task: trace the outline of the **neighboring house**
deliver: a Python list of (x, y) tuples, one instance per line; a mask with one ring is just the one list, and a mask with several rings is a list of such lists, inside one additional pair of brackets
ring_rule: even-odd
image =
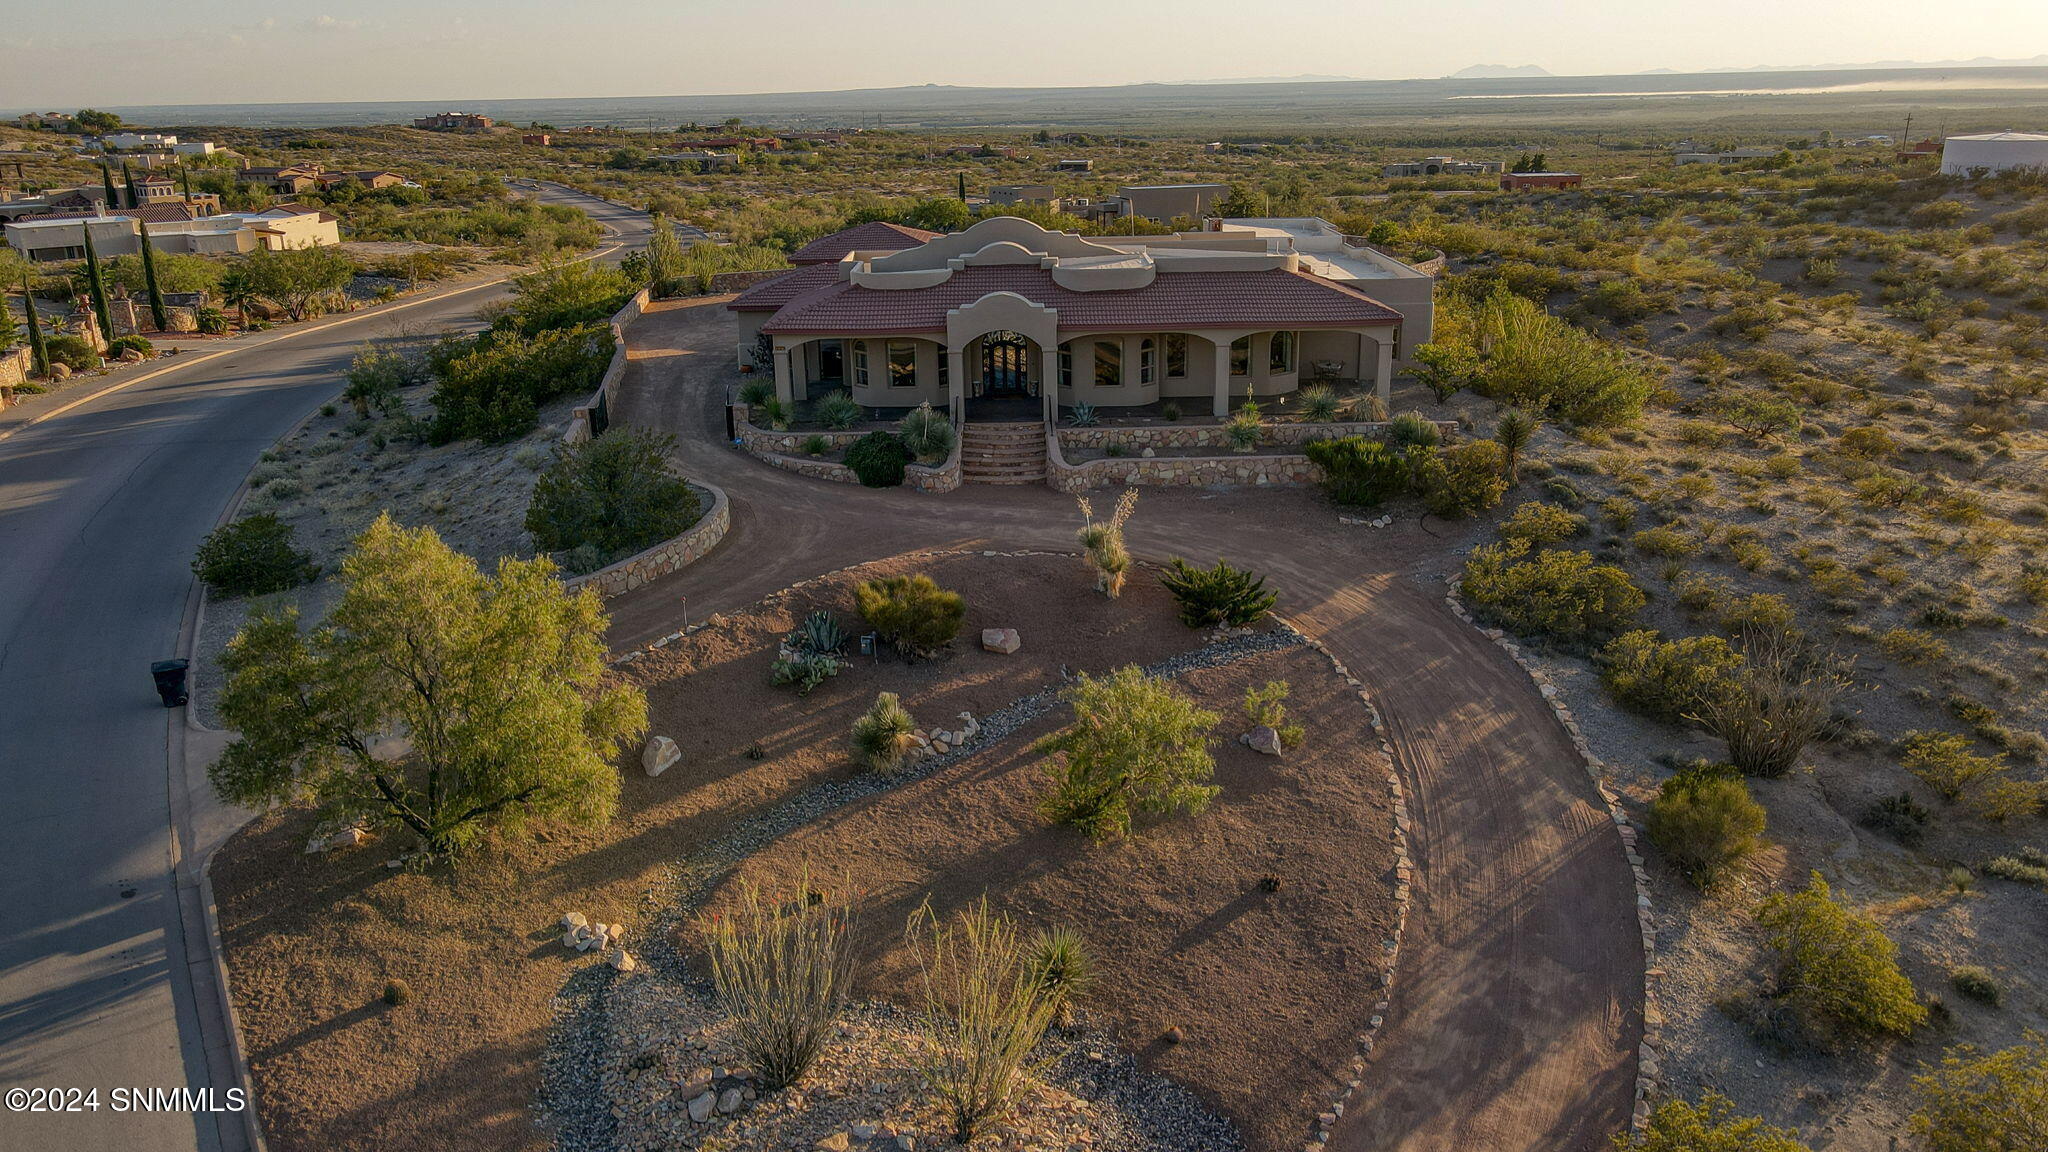
[(1683, 151), (1674, 153), (1674, 165), (1683, 166), (1698, 164), (1733, 164), (1775, 157), (1781, 149), (1763, 147), (1741, 147), (1719, 152)]
[(490, 130), (495, 123), (492, 118), (477, 114), (458, 112), (445, 112), (415, 119), (412, 126), (417, 129), (436, 131), (482, 132)]
[(220, 150), (215, 143), (208, 141), (182, 141), (174, 144), (171, 148), (172, 153), (179, 156), (200, 155), (210, 155)]
[(1164, 223), (1180, 218), (1199, 221), (1230, 195), (1230, 186), (1223, 184), (1172, 184), (1168, 185), (1139, 185), (1120, 188), (1118, 194), (1091, 201), (1084, 199), (1062, 201), (1057, 205), (1061, 210), (1101, 223), (1108, 223), (1133, 216)]
[(321, 171), (317, 178), (318, 186), (324, 189), (342, 184), (355, 183), (371, 189), (378, 189), (400, 185), (407, 182), (406, 177), (398, 173), (382, 170), (370, 171), (328, 172)]
[(800, 141), (815, 146), (825, 146), (841, 144), (844, 140), (843, 134), (834, 132), (820, 132), (816, 133), (778, 133), (777, 138), (786, 144), (796, 143)]
[(705, 151), (680, 151), (654, 156), (654, 160), (668, 163), (694, 165), (701, 171), (736, 170), (741, 165), (738, 153), (725, 153)]
[(153, 133), (116, 132), (100, 137), (101, 144), (106, 148), (126, 151), (147, 150), (171, 150), (179, 143), (177, 135)]
[(1059, 198), (1051, 185), (1039, 184), (993, 185), (989, 192), (989, 203), (1001, 206), (1021, 203), (1051, 205)]
[(258, 167), (245, 165), (238, 173), (239, 182), (256, 186), (273, 194), (294, 195), (315, 190), (319, 187), (323, 170), (319, 164), (301, 164), (276, 167)]
[(1403, 177), (1432, 177), (1442, 175), (1484, 175), (1497, 174), (1503, 171), (1504, 165), (1502, 161), (1476, 161), (1460, 160), (1445, 156), (1432, 156), (1413, 161), (1388, 164), (1383, 167), (1383, 176), (1388, 178)]
[[(105, 193), (103, 184), (95, 183), (73, 189), (54, 191), (37, 196), (0, 201), (0, 221), (68, 213), (73, 215), (104, 210), (109, 214), (123, 214), (134, 210), (104, 204)], [(196, 193), (189, 197), (182, 195), (176, 186), (160, 178), (137, 179), (138, 199), (144, 208), (160, 209), (166, 206), (190, 210), (186, 218), (197, 218), (219, 211), (220, 197), (210, 193)], [(116, 184), (118, 194), (125, 186)]]
[(1055, 161), (1053, 167), (1055, 171), (1076, 172), (1089, 172), (1093, 170), (1094, 164), (1093, 159), (1061, 159)]
[(257, 212), (199, 216), (183, 204), (149, 206), (117, 212), (33, 217), (5, 224), (6, 243), (33, 262), (83, 259), (85, 229), (90, 227), (96, 252), (103, 258), (139, 253), (141, 224), (147, 222), (153, 246), (162, 252), (204, 254), (243, 254), (260, 248), (274, 250), (339, 244), (338, 221), (329, 214), (299, 205), (279, 205)]
[(70, 114), (58, 112), (37, 113), (29, 112), (16, 117), (16, 125), (29, 129), (46, 129), (58, 131), (68, 130), (72, 126), (73, 118)]
[(521, 145), (544, 147), (551, 147), (551, 136), (547, 133), (528, 133), (520, 136)]
[(1580, 187), (1584, 181), (1582, 174), (1567, 172), (1526, 172), (1522, 173), (1509, 173), (1502, 176), (1499, 185), (1502, 190), (1546, 189), (1563, 189)]
[(780, 150), (783, 146), (782, 140), (776, 137), (752, 137), (723, 136), (679, 142), (676, 148), (687, 151), (693, 150), (700, 151), (733, 150), (751, 147), (769, 150)]
[(990, 217), (958, 233), (920, 239), (917, 231), (872, 223), (818, 240), (792, 257), (796, 270), (748, 288), (726, 306), (740, 317), (739, 355), (746, 363), (763, 336), (771, 347), (777, 395), (791, 403), (818, 389), (845, 389), (863, 406), (899, 409), (926, 403), (968, 419), (981, 401), (1033, 397), (1048, 420), (1059, 405), (1137, 406), (1172, 398), (1194, 400), (1223, 416), (1233, 397), (1284, 395), (1316, 375), (1374, 381), (1385, 399), (1403, 348), (1429, 338), (1433, 277), (1351, 241), (1324, 221), (1311, 218), (1213, 221), (1209, 230), (1163, 236), (1083, 238), (1012, 217)]
[(2029, 170), (2048, 173), (2048, 134), (2007, 131), (2003, 132), (1949, 137), (1943, 143), (1941, 174), (1973, 177), (2008, 171)]
[(1923, 159), (1939, 157), (1942, 151), (1942, 143), (1932, 139), (1926, 139), (1898, 149), (1895, 153), (1895, 160), (1900, 163), (1907, 163)]

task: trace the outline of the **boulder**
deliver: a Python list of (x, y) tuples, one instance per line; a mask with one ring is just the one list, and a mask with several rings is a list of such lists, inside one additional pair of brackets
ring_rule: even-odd
[(1008, 655), (1017, 652), (1021, 646), (1021, 640), (1018, 630), (1011, 628), (991, 628), (982, 630), (981, 643), (984, 650), (998, 654)]
[(335, 834), (326, 840), (324, 847), (329, 850), (359, 846), (370, 839), (370, 833), (359, 827), (350, 827)]
[(643, 751), (642, 761), (644, 770), (649, 777), (656, 777), (680, 760), (679, 748), (671, 738), (664, 736), (655, 736), (648, 741)]
[(622, 973), (629, 973), (635, 971), (638, 966), (637, 961), (624, 948), (613, 950), (608, 961), (611, 967)]
[(122, 363), (135, 363), (140, 362), (146, 358), (140, 350), (132, 347), (122, 349), (116, 358)]
[(738, 1111), (742, 1105), (743, 1099), (741, 1091), (736, 1088), (727, 1088), (719, 1095), (716, 1106), (719, 1113), (729, 1115)]
[(693, 1122), (704, 1123), (708, 1121), (717, 1103), (717, 1095), (708, 1090), (690, 1100), (687, 1107), (689, 1117)]
[(68, 365), (60, 362), (53, 361), (48, 364), (48, 377), (54, 380), (64, 380), (70, 378), (72, 371)]
[(572, 911), (563, 915), (560, 920), (560, 924), (565, 930), (588, 926), (589, 922), (582, 912)]
[(1278, 756), (1281, 752), (1281, 742), (1277, 731), (1270, 726), (1260, 725), (1241, 737), (1242, 742), (1253, 750), (1266, 755)]

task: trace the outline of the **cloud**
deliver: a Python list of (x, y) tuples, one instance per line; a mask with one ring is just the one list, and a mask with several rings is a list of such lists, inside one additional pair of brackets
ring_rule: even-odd
[(361, 21), (343, 20), (328, 14), (321, 14), (312, 18), (310, 22), (313, 28), (324, 30), (337, 30), (341, 31), (352, 30), (361, 27)]

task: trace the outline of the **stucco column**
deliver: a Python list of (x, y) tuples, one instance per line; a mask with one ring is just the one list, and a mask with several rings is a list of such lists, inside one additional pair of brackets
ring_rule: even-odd
[(1050, 424), (1057, 424), (1059, 377), (1059, 348), (1055, 345), (1041, 346), (1040, 389), (1044, 419)]
[(949, 408), (952, 422), (957, 426), (964, 423), (966, 386), (963, 349), (947, 345), (942, 352), (946, 358)]
[(1220, 336), (1212, 339), (1214, 361), (1213, 370), (1213, 415), (1219, 419), (1228, 417), (1229, 411), (1231, 377), (1230, 368), (1232, 340), (1226, 336)]
[(793, 349), (779, 344), (773, 349), (773, 367), (777, 395), (785, 404), (793, 407), (796, 401), (794, 374), (791, 361)]
[(1382, 404), (1391, 413), (1391, 388), (1393, 376), (1393, 341), (1389, 331), (1377, 341), (1377, 358), (1375, 379), (1377, 394)]

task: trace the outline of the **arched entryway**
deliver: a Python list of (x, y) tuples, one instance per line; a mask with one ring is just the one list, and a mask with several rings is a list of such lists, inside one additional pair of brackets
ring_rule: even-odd
[(1008, 329), (995, 329), (981, 335), (972, 342), (965, 358), (969, 378), (965, 418), (974, 421), (1014, 421), (1042, 419), (1042, 353), (1039, 345), (1023, 333)]
[(1028, 338), (1015, 331), (1002, 330), (988, 333), (980, 338), (981, 354), (981, 396), (992, 398), (1030, 395), (1032, 381), (1031, 354), (1034, 347)]

